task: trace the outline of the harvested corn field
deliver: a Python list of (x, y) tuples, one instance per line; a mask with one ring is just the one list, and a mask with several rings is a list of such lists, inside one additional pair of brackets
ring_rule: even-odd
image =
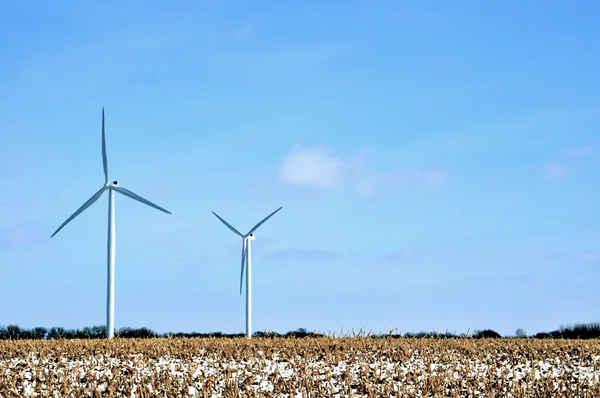
[(532, 396), (555, 397), (600, 397), (600, 342), (595, 340), (472, 339), (306, 338), (300, 339), (185, 339), (6, 341), (0, 342), (0, 397), (42, 396), (81, 397), (142, 397), (157, 396), (228, 397), (249, 396), (272, 397), (365, 396), (440, 397), (517, 397)]

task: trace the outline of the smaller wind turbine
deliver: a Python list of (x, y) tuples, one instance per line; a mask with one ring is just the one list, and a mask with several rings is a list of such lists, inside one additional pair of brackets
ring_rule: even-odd
[(246, 263), (246, 335), (249, 339), (251, 336), (252, 292), (251, 261), (251, 241), (255, 240), (254, 232), (271, 217), (283, 207), (283, 205), (254, 226), (248, 233), (244, 234), (241, 233), (217, 214), (213, 211), (212, 213), (232, 231), (242, 238), (241, 274), (240, 277), (240, 296), (242, 293), (242, 286), (244, 270), (244, 266)]
[(105, 181), (102, 187), (74, 213), (52, 234), (51, 238), (55, 236), (60, 230), (100, 198), (105, 191), (109, 191), (108, 212), (108, 240), (107, 244), (108, 248), (107, 271), (107, 304), (106, 337), (109, 339), (114, 337), (114, 303), (115, 289), (114, 285), (115, 269), (115, 219), (114, 192), (118, 192), (135, 200), (166, 213), (170, 214), (172, 213), (127, 189), (120, 186), (117, 181), (110, 182), (108, 174), (107, 153), (106, 147), (105, 126), (104, 107), (102, 107), (102, 153)]

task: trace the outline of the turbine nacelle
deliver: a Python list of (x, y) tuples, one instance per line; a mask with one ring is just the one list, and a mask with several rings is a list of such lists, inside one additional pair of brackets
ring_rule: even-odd
[[(276, 213), (281, 210), (282, 206), (281, 206), (266, 217), (254, 226), (247, 234), (243, 234), (213, 211), (212, 212), (219, 220), (233, 232), (237, 235), (242, 238), (241, 264), (240, 281), (240, 296), (242, 293), (242, 286), (244, 271), (245, 266), (249, 264), (250, 260), (250, 241), (255, 240), (254, 232), (264, 223), (271, 217)], [(248, 282), (251, 278), (251, 277), (248, 272), (247, 277)], [(249, 327), (247, 324), (247, 334), (250, 334)], [(247, 295), (247, 301), (248, 301), (251, 294), (250, 292), (248, 297)], [(247, 269), (249, 272), (249, 265)]]
[(123, 187), (119, 186), (118, 181), (115, 180), (111, 182), (108, 178), (108, 170), (104, 120), (104, 108), (102, 108), (102, 150), (103, 166), (105, 178), (105, 182), (103, 186), (60, 226), (51, 236), (52, 237), (56, 235), (60, 230), (81, 213), (99, 199), (102, 194), (107, 190), (116, 191), (137, 201), (169, 214), (171, 214), (168, 210), (164, 209)]
[(108, 222), (108, 259), (107, 263), (108, 267), (107, 290), (107, 314), (106, 337), (111, 339), (114, 335), (114, 264), (115, 259), (114, 248), (115, 243), (114, 208), (113, 204), (114, 200), (115, 192), (117, 192), (132, 199), (166, 213), (171, 214), (170, 212), (160, 207), (129, 190), (120, 186), (116, 180), (112, 181), (109, 180), (107, 158), (105, 128), (104, 108), (102, 108), (102, 158), (105, 181), (102, 187), (91, 197), (61, 225), (51, 236), (55, 236), (60, 230), (99, 199), (103, 195), (106, 190), (110, 191), (109, 197)]

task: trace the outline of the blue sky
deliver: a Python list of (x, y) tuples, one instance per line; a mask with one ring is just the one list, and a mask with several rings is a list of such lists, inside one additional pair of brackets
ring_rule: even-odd
[(116, 326), (147, 326), (159, 331), (242, 332), (246, 304), (238, 289), (241, 240), (210, 214), (212, 209), (243, 232), (281, 205), (283, 209), (259, 229), (253, 247), (254, 329), (284, 332), (302, 327), (324, 331), (366, 327), (375, 331), (470, 330), (488, 328), (511, 335), (518, 327), (532, 333), (571, 323), (597, 321), (600, 250), (600, 139), (600, 27), (596, 22), (600, 7), (595, 1), (415, 2), (405, 1), (208, 2), (109, 1), (97, 3), (0, 1), (0, 180), (0, 325), (80, 327), (105, 323), (107, 195), (51, 239), (52, 232), (102, 185), (101, 107), (105, 105), (110, 178), (174, 213), (170, 216), (119, 195), (116, 201)]

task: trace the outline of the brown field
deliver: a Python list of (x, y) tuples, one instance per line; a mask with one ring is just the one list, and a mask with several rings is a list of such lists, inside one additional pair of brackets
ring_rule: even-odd
[(240, 396), (283, 397), (367, 396), (414, 397), (600, 397), (600, 340), (464, 339), (430, 339), (307, 338), (299, 339), (191, 339), (11, 341), (0, 341), (0, 397), (48, 396), (65, 397), (149, 397), (159, 396), (236, 397)]

